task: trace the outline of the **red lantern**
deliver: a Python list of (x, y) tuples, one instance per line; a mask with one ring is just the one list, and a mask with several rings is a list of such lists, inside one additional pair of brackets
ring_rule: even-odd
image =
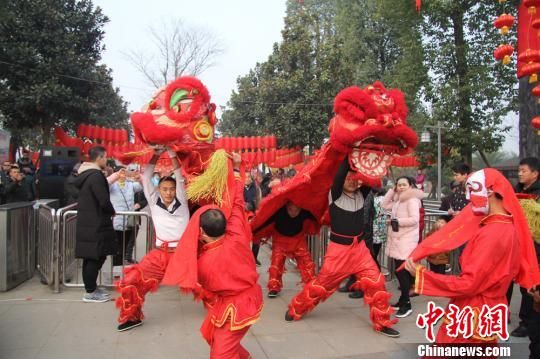
[(534, 62), (538, 62), (540, 59), (540, 52), (537, 50), (533, 50), (529, 48), (519, 53), (518, 58), (519, 61), (525, 63), (525, 64)]
[(534, 117), (531, 122), (532, 127), (536, 128), (534, 129), (540, 130), (540, 116), (536, 116), (538, 117)]
[(531, 92), (533, 93), (533, 95), (539, 98), (540, 98), (540, 85), (538, 85), (534, 87)]
[(276, 136), (270, 136), (271, 140), (270, 147), (275, 148), (277, 147), (277, 140)]
[(76, 133), (77, 137), (81, 138), (81, 137), (85, 136), (83, 134), (83, 130), (84, 126), (85, 125), (81, 124), (77, 127)]
[(540, 36), (540, 18), (533, 20), (531, 24), (532, 27), (537, 30), (537, 36)]
[(248, 138), (248, 146), (250, 149), (254, 149), (256, 148), (256, 144), (255, 137), (251, 136), (249, 137)]
[(494, 26), (498, 29), (500, 30), (501, 34), (506, 35), (508, 34), (509, 29), (513, 26), (515, 18), (511, 15), (507, 14), (501, 14), (494, 22)]
[(249, 137), (245, 136), (243, 136), (238, 138), (239, 142), (239, 149), (243, 149), (247, 152), (249, 148)]
[(120, 135), (119, 129), (113, 129), (113, 142), (115, 143), (119, 143), (120, 141), (121, 133)]
[(120, 129), (121, 137), (121, 141), (126, 143), (129, 142), (129, 138), (127, 130), (123, 129), (121, 131)]
[(222, 137), (221, 140), (222, 147), (224, 150), (229, 152), (230, 150), (230, 138), (228, 137)]
[(499, 61), (502, 61), (503, 65), (507, 65), (511, 62), (511, 57), (514, 51), (514, 49), (511, 45), (505, 44), (506, 45), (501, 45), (495, 50), (494, 55), (495, 59)]
[(86, 154), (88, 154), (91, 148), (92, 148), (92, 144), (90, 142), (86, 142), (85, 144), (84, 142), (83, 148), (83, 152)]
[(91, 125), (88, 126), (88, 130), (87, 137), (91, 139), (93, 139), (94, 138), (95, 126)]
[(262, 147), (262, 142), (263, 138), (261, 136), (257, 136), (256, 139), (256, 148), (259, 150), (261, 150), (263, 146)]
[(536, 6), (537, 8), (540, 4), (540, 0), (523, 0), (522, 4), (528, 8), (528, 13), (531, 14), (535, 14), (536, 12)]
[(105, 140), (108, 142), (113, 142), (114, 138), (114, 130), (111, 128), (107, 128), (105, 132)]
[(107, 129), (103, 127), (99, 127), (99, 137), (102, 141), (102, 142), (106, 141)]
[(536, 62), (532, 62), (534, 63), (529, 63), (524, 65), (522, 68), (522, 73), (528, 76), (529, 76), (529, 83), (534, 83), (538, 81), (538, 75), (537, 75), (540, 71), (540, 63)]

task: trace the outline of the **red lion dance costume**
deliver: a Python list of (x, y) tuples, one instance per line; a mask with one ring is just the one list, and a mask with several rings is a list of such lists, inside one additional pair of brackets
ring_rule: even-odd
[[(172, 209), (163, 207), (158, 191), (149, 183), (149, 178), (144, 184), (156, 230), (156, 248), (143, 257), (140, 263), (126, 268), (124, 278), (116, 285), (120, 295), (116, 303), (120, 310), (119, 321), (119, 330), (123, 330), (122, 325), (140, 324), (144, 317), (142, 310), (146, 294), (157, 289), (163, 277), (176, 246), (186, 227), (189, 219), (188, 199), (199, 204), (213, 203), (222, 198), (221, 192), (208, 195), (201, 186), (201, 181), (214, 182), (204, 173), (196, 179), (192, 178), (205, 170), (205, 165), (212, 166), (214, 162), (226, 168), (226, 158), (222, 156), (212, 157), (212, 161), (208, 161), (214, 149), (212, 142), (216, 120), (214, 113), (215, 105), (210, 102), (210, 96), (207, 89), (198, 79), (191, 77), (181, 77), (159, 90), (152, 100), (139, 112), (132, 114), (132, 123), (135, 134), (139, 141), (151, 145), (165, 145), (176, 153), (182, 161), (182, 172), (176, 169), (175, 174), (177, 180), (175, 201)], [(125, 163), (134, 160), (143, 153), (126, 153), (123, 158)], [(184, 177), (191, 182), (186, 195), (183, 184)], [(144, 174), (152, 174), (154, 165), (148, 164)], [(147, 152), (154, 152), (150, 146)]]
[(249, 353), (240, 343), (250, 326), (259, 319), (263, 304), (261, 286), (257, 283), (258, 277), (254, 258), (250, 250), (251, 235), (244, 211), (243, 182), (238, 177), (235, 184), (228, 187), (233, 196), (232, 209), (228, 217), (226, 231), (224, 237), (216, 241), (205, 244), (199, 240), (200, 232), (200, 217), (206, 210), (219, 208), (211, 205), (203, 206), (194, 213), (165, 274), (163, 284), (179, 286), (182, 291), (192, 292), (196, 299), (202, 300), (208, 312), (207, 316), (201, 327), (201, 333), (210, 346), (210, 359), (233, 358), (245, 359), (250, 358)]
[[(449, 313), (448, 309), (436, 337), (436, 343), (479, 343), (491, 345), (497, 342), (497, 335), (485, 336), (480, 331), (479, 316), (485, 304), (491, 309), (502, 304), (507, 304), (506, 293), (509, 285), (514, 279), (523, 287), (529, 289), (540, 283), (540, 276), (533, 243), (526, 218), (510, 183), (500, 172), (488, 168), (475, 173), (467, 180), (467, 192), (472, 202), (452, 221), (434, 234), (423, 241), (411, 254), (411, 258), (415, 263), (431, 254), (449, 251), (467, 244), (460, 258), (461, 274), (457, 276), (435, 274), (419, 264), (416, 268), (415, 291), (420, 294), (450, 298), (449, 306), (455, 304), (460, 310), (469, 305), (474, 312), (472, 336), (467, 338), (459, 332), (456, 336), (448, 335)], [(488, 214), (488, 191), (492, 191), (502, 197), (503, 206), (508, 214)], [(503, 315), (502, 321), (506, 320)]]
[[(320, 224), (329, 208), (329, 192), (340, 165), (348, 155), (348, 167), (355, 173), (353, 177), (359, 179), (366, 185), (376, 186), (387, 172), (395, 155), (404, 155), (411, 152), (418, 142), (417, 136), (406, 123), (407, 111), (403, 95), (398, 89), (387, 90), (379, 81), (365, 88), (349, 87), (337, 94), (334, 105), (335, 116), (329, 124), (330, 141), (324, 145), (311, 162), (306, 165), (290, 182), (277, 188), (276, 192), (272, 194), (272, 201), (267, 204), (268, 209), (258, 211), (253, 223), (264, 223), (280, 208), (290, 201), (310, 212)], [(384, 279), (359, 233), (354, 236), (342, 236), (349, 244), (341, 244), (330, 242), (323, 266), (318, 276), (306, 284), (301, 292), (291, 302), (286, 319), (299, 319), (334, 292), (342, 280), (351, 274), (356, 274), (358, 279), (354, 286), (365, 291), (364, 301), (370, 306), (370, 316), (375, 330), (380, 331), (394, 323), (390, 318), (392, 311), (388, 303), (390, 295), (385, 289)]]
[[(275, 297), (281, 290), (283, 285), (282, 280), (282, 276), (285, 270), (285, 262), (287, 257), (294, 259), (300, 272), (303, 284), (308, 284), (315, 276), (315, 266), (311, 258), (311, 255), (307, 246), (306, 235), (318, 233), (320, 228), (317, 221), (311, 213), (294, 205), (297, 212), (295, 217), (291, 217), (289, 213), (290, 203), (276, 211), (272, 207), (273, 199), (273, 195), (271, 194), (264, 199), (260, 206), (259, 213), (250, 224), (252, 229), (254, 238), (259, 240), (263, 238), (272, 237), (272, 247), (271, 264), (269, 268), (269, 279), (268, 283), (269, 297)], [(264, 223), (260, 223), (260, 219), (267, 216), (263, 213), (267, 211), (276, 212)], [(277, 188), (273, 190), (279, 192)]]

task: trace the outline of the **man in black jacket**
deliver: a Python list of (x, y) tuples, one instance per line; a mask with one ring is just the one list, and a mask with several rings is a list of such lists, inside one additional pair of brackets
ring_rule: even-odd
[(64, 190), (63, 207), (77, 202), (78, 197), (79, 193), (79, 190), (75, 184), (75, 182), (77, 179), (78, 173), (81, 163), (77, 163), (73, 168), (71, 173), (66, 179), (64, 183)]
[(19, 168), (13, 165), (9, 171), (9, 176), (7, 182), (4, 187), (5, 203), (24, 202), (31, 201), (33, 200), (32, 196), (29, 182), (25, 181), (25, 175), (21, 173)]
[(370, 249), (371, 244), (365, 241), (373, 239), (363, 234), (366, 230), (371, 231), (364, 225), (364, 205), (367, 194), (363, 194), (358, 180), (354, 179), (355, 172), (350, 171), (347, 157), (342, 163), (334, 179), (333, 185), (329, 194), (330, 239), (323, 265), (316, 278), (312, 281), (304, 285), (303, 290), (292, 299), (285, 317), (286, 321), (299, 320), (318, 305), (322, 301), (326, 300), (337, 288), (342, 280), (352, 274), (356, 277), (355, 287), (364, 291), (365, 302), (369, 305), (370, 317), (374, 330), (386, 336), (397, 338), (401, 334), (391, 327), (398, 321), (389, 318), (393, 311), (388, 302), (391, 295), (385, 288), (385, 280), (372, 256)]
[(105, 302), (110, 300), (110, 295), (97, 287), (97, 277), (107, 255), (116, 254), (115, 234), (111, 217), (116, 213), (110, 201), (109, 187), (107, 181), (102, 172), (106, 166), (106, 150), (99, 145), (90, 149), (89, 154), (90, 162), (85, 162), (80, 166), (75, 184), (79, 190), (78, 203), (78, 211), (75, 254), (76, 258), (83, 258), (82, 274), (86, 292), (83, 298), (83, 302)]
[[(539, 177), (540, 169), (540, 162), (538, 158), (530, 157), (521, 160), (519, 164), (518, 173), (519, 182), (515, 189), (515, 192), (524, 194), (533, 195), (536, 197), (537, 202), (540, 201), (540, 181)], [(525, 337), (532, 334), (529, 327), (534, 317), (539, 317), (533, 310), (533, 298), (528, 294), (526, 289), (520, 288), (521, 295), (522, 295), (519, 313), (520, 322), (517, 328), (511, 332), (511, 336), (518, 337)], [(538, 238), (534, 238), (537, 256), (540, 255), (540, 247)], [(508, 304), (512, 296), (513, 288), (513, 283), (512, 283), (507, 293)], [(531, 336), (531, 343), (533, 340)]]

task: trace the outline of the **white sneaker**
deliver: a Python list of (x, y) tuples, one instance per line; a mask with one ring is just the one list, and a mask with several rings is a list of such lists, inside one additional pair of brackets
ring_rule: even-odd
[(110, 297), (111, 295), (108, 291), (102, 288), (98, 287), (95, 292), (97, 292), (105, 296), (106, 296)]
[(110, 296), (105, 295), (97, 290), (93, 291), (95, 292), (89, 293), (85, 293), (82, 299), (84, 301), (82, 302), (96, 303), (100, 303), (109, 301), (111, 299)]

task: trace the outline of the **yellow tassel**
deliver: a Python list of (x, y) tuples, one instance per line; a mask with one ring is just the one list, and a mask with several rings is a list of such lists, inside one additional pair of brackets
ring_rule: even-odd
[(187, 188), (187, 196), (190, 201), (194, 202), (198, 202), (202, 200), (210, 201), (219, 206), (222, 205), (224, 194), (227, 190), (228, 168), (228, 156), (225, 150), (218, 150), (212, 154), (212, 155), (208, 162), (208, 165), (204, 173), (193, 180), (191, 182)]
[(532, 199), (521, 199), (519, 201), (524, 213), (528, 223), (533, 239), (538, 243), (540, 243), (540, 203), (538, 203)]

